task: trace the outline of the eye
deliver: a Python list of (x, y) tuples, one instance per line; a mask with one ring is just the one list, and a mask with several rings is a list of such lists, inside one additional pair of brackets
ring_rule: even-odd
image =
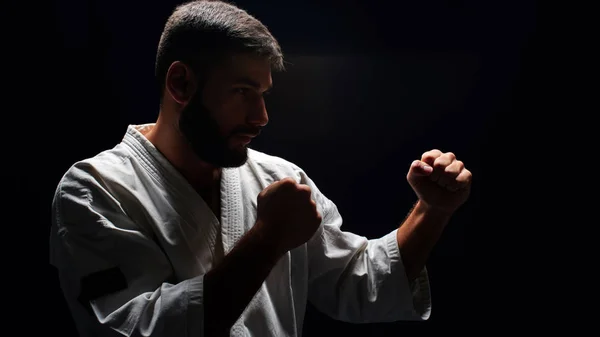
[(242, 95), (246, 95), (249, 91), (249, 89), (248, 88), (240, 87), (241, 88), (236, 88), (235, 87), (234, 92)]

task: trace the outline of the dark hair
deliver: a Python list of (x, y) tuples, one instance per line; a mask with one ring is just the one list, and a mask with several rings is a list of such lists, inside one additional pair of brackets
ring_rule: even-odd
[(200, 0), (190, 2), (177, 6), (167, 21), (161, 36), (157, 51), (155, 67), (155, 75), (157, 79), (162, 101), (162, 93), (165, 87), (166, 75), (171, 64), (176, 61), (180, 61), (190, 66), (199, 78), (213, 66), (225, 60), (225, 56), (237, 53), (251, 53), (268, 58), (274, 70), (284, 70), (283, 56), (278, 42), (261, 22), (243, 10), (231, 4), (221, 1)]

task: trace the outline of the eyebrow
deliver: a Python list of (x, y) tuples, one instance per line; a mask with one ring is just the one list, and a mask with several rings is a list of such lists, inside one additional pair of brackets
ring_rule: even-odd
[[(242, 77), (233, 82), (236, 84), (243, 84), (251, 86), (258, 90), (259, 89), (261, 88), (261, 84), (258, 82), (250, 78), (246, 77)], [(270, 91), (273, 87), (272, 83), (266, 90), (266, 91)]]

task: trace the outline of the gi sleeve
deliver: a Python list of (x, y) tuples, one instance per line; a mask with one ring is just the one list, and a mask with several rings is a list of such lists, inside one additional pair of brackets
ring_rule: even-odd
[(369, 240), (365, 237), (341, 230), (342, 218), (335, 204), (324, 196), (318, 189), (312, 180), (304, 175), (303, 182), (310, 186), (322, 217), (322, 225), (307, 244), (309, 263), (309, 282), (308, 299), (317, 309), (335, 319), (352, 323), (385, 322), (404, 320), (417, 321), (426, 320), (430, 317), (431, 304), (428, 274), (425, 267), (413, 282), (409, 282), (403, 265), (396, 237), (397, 229), (380, 238)]
[(127, 216), (116, 199), (110, 194), (101, 181), (74, 167), (61, 181), (56, 191), (53, 202), (53, 223), (51, 237), (51, 263), (57, 267), (67, 301), (77, 303), (75, 310), (88, 314), (91, 320), (97, 323), (97, 336), (123, 335), (128, 336), (203, 336), (203, 275), (176, 283), (172, 281), (174, 273), (168, 259), (156, 242)]

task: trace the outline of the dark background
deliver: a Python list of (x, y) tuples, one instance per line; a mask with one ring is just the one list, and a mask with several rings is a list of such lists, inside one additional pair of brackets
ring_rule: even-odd
[[(401, 222), (416, 199), (405, 178), (410, 162), (432, 148), (454, 152), (474, 174), (471, 199), (456, 213), (428, 261), (432, 290), (433, 312), (429, 321), (354, 325), (330, 320), (309, 306), (305, 326), (305, 336), (337, 335), (344, 336), (387, 336), (434, 330), (461, 332), (478, 329), (473, 323), (476, 316), (494, 323), (485, 327), (492, 331), (506, 325), (511, 315), (501, 307), (515, 305), (516, 299), (507, 300), (500, 287), (490, 286), (507, 278), (503, 272), (485, 273), (498, 259), (490, 249), (473, 249), (480, 242), (502, 237), (507, 200), (499, 195), (508, 182), (503, 166), (498, 168), (498, 158), (511, 157), (518, 130), (507, 129), (513, 119), (526, 117), (532, 103), (537, 47), (537, 10), (534, 2), (441, 1), (414, 2), (378, 1), (238, 1), (234, 2), (264, 23), (279, 41), (287, 60), (287, 72), (273, 74), (274, 89), (267, 102), (271, 122), (250, 147), (288, 159), (303, 168), (327, 196), (337, 204), (345, 221), (344, 229), (373, 238), (389, 233)], [(43, 314), (49, 324), (28, 326), (47, 335), (76, 336), (53, 269), (47, 262), (51, 199), (57, 182), (72, 163), (114, 146), (120, 141), (128, 125), (154, 122), (158, 112), (158, 98), (154, 85), (153, 70), (156, 47), (164, 24), (177, 2), (64, 0), (51, 2), (45, 15), (52, 22), (40, 35), (48, 49), (36, 85), (43, 88), (44, 95), (26, 98), (22, 104), (44, 103), (31, 114), (12, 116), (22, 123), (37, 121), (20, 129), (35, 137), (37, 159), (28, 161), (22, 175), (28, 201), (39, 211), (31, 212), (41, 259), (43, 266), (22, 282), (33, 291), (12, 308), (27, 325), (30, 317)], [(32, 309), (29, 303), (42, 294), (42, 300)], [(38, 54), (33, 54), (31, 66), (39, 66)], [(26, 178), (35, 171), (36, 179)]]

